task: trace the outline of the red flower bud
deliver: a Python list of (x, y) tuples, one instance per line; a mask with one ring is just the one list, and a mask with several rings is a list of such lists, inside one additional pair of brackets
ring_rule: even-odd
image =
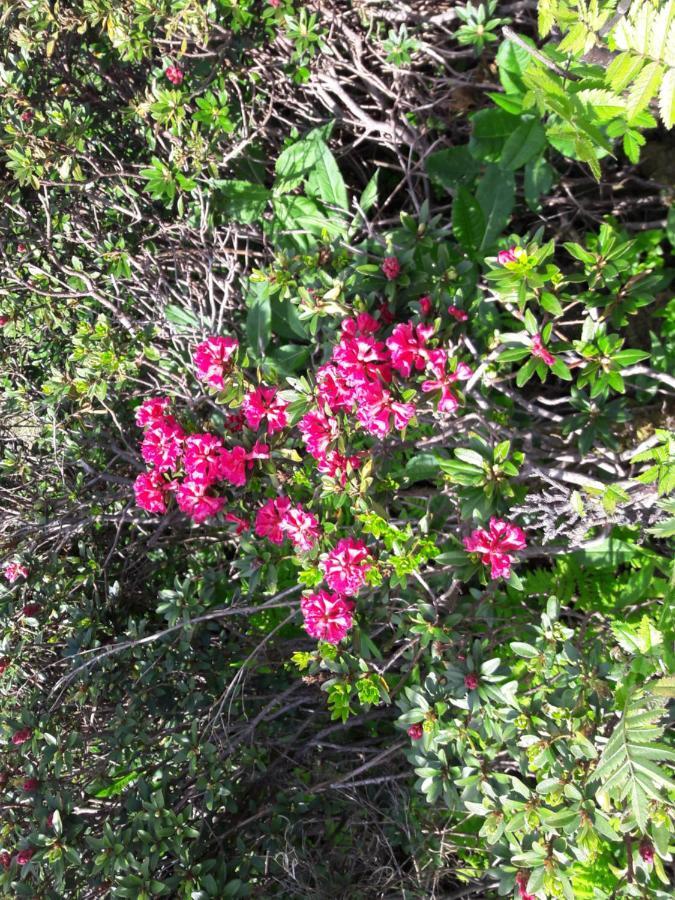
[(16, 861), (18, 865), (25, 865), (30, 861), (33, 856), (35, 851), (31, 847), (19, 852), (16, 857)]
[(24, 791), (28, 792), (32, 792), (37, 790), (39, 786), (39, 781), (34, 778), (29, 778), (24, 781), (22, 787)]
[(399, 275), (401, 270), (401, 266), (398, 258), (394, 256), (390, 256), (385, 258), (382, 264), (381, 269), (387, 280), (395, 280)]
[(22, 609), (22, 614), (27, 617), (35, 617), (41, 610), (40, 604), (34, 603), (30, 603), (25, 605)]
[(0, 852), (0, 865), (2, 865), (5, 870), (9, 869), (11, 862), (11, 855), (8, 851), (4, 850)]
[(467, 690), (474, 690), (477, 688), (479, 681), (477, 675), (470, 673), (464, 677), (464, 683)]
[(15, 732), (12, 738), (12, 743), (15, 745), (20, 745), (29, 740), (32, 736), (32, 732), (30, 728), (25, 728)]
[(11, 661), (9, 657), (0, 657), (0, 674), (3, 674), (9, 666)]
[(654, 859), (654, 848), (652, 842), (646, 837), (642, 839), (642, 840), (639, 846), (639, 852), (642, 860), (648, 864), (652, 864)]
[(421, 723), (414, 723), (407, 729), (407, 733), (412, 740), (420, 740), (423, 736), (423, 727)]

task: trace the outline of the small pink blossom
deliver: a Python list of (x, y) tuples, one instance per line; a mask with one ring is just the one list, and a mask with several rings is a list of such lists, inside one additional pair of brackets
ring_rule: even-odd
[(474, 530), (469, 537), (464, 538), (464, 546), (469, 553), (480, 553), (482, 563), (491, 566), (491, 578), (509, 577), (511, 569), (513, 552), (526, 548), (526, 540), (524, 532), (517, 526), (509, 522), (492, 517), (489, 524), (489, 531), (482, 528)]
[(308, 452), (316, 458), (324, 458), (330, 444), (338, 438), (339, 434), (338, 421), (334, 418), (328, 416), (320, 410), (314, 410), (307, 413), (298, 423), (298, 428), (303, 438)]
[(423, 738), (424, 732), (422, 723), (415, 723), (410, 725), (407, 731), (408, 736), (413, 740), (419, 740)]
[(172, 84), (177, 86), (181, 84), (184, 78), (184, 73), (178, 66), (172, 65), (165, 70), (165, 75)]
[(475, 690), (478, 686), (478, 679), (476, 675), (472, 673), (470, 673), (465, 676), (464, 681), (465, 687), (469, 690)]
[(337, 451), (329, 451), (324, 457), (317, 460), (317, 467), (320, 472), (338, 480), (344, 486), (347, 479), (348, 467), (354, 470), (360, 466), (361, 462), (361, 458), (357, 455), (345, 456)]
[(4, 316), (0, 316), (0, 328), (5, 327), (9, 322), (10, 321), (8, 317)]
[(342, 321), (341, 326), (341, 330), (342, 334), (351, 337), (367, 336), (376, 333), (380, 328), (382, 324), (367, 312), (361, 312), (354, 318), (349, 318)]
[(497, 257), (498, 263), (503, 266), (509, 263), (513, 263), (517, 262), (518, 257), (515, 252), (519, 249), (514, 245), (508, 249), (499, 251)]
[(142, 509), (154, 514), (162, 514), (166, 512), (166, 494), (169, 489), (169, 484), (162, 476), (160, 472), (154, 470), (139, 474), (134, 483), (134, 491), (137, 505)]
[(168, 411), (171, 401), (169, 397), (159, 397), (155, 398), (147, 398), (136, 410), (135, 417), (137, 425), (142, 428), (153, 427), (159, 423), (168, 415)]
[(176, 420), (170, 416), (165, 416), (147, 430), (141, 445), (141, 454), (146, 463), (153, 466), (159, 472), (164, 472), (175, 469), (182, 452), (185, 433)]
[(285, 536), (281, 526), (285, 516), (291, 506), (291, 501), (287, 498), (282, 496), (268, 500), (258, 511), (256, 515), (255, 526), (255, 532), (258, 536), (268, 538), (273, 544), (282, 544)]
[(380, 438), (384, 437), (390, 432), (392, 416), (395, 428), (403, 430), (415, 415), (416, 411), (413, 404), (395, 401), (391, 393), (383, 388), (380, 383), (369, 383), (358, 391), (357, 419), (368, 432)]
[(467, 380), (471, 378), (473, 373), (469, 366), (462, 362), (458, 363), (457, 367), (454, 372), (445, 372), (445, 351), (439, 351), (443, 355), (434, 360), (431, 366), (432, 372), (436, 377), (423, 382), (421, 388), (426, 393), (441, 390), (441, 395), (437, 408), (440, 413), (448, 414), (453, 412), (457, 409), (459, 402), (452, 387), (457, 380)]
[(518, 873), (515, 880), (519, 890), (521, 900), (536, 900), (536, 896), (527, 892), (527, 885), (529, 881), (529, 873), (521, 870)]
[(419, 325), (415, 326), (410, 322), (397, 324), (391, 335), (386, 341), (386, 345), (390, 352), (392, 365), (402, 376), (409, 377), (413, 369), (422, 370), (426, 367), (429, 352), (427, 346), (427, 342), (432, 335), (434, 330), (433, 325)]
[(214, 336), (199, 344), (194, 351), (194, 362), (198, 377), (208, 385), (219, 390), (223, 390), (225, 386), (224, 378), (230, 371), (233, 365), (232, 358), (236, 352), (239, 345), (236, 339), (229, 337)]
[(208, 433), (190, 435), (184, 441), (184, 465), (187, 475), (191, 480), (202, 483), (207, 486), (212, 484), (222, 476), (222, 469), (224, 457), (226, 452), (222, 441), (218, 436)]
[(543, 346), (541, 337), (539, 333), (533, 335), (531, 341), (531, 352), (533, 356), (541, 359), (546, 365), (550, 367), (554, 365), (556, 360), (555, 356)]
[(17, 864), (22, 866), (28, 863), (32, 858), (35, 852), (33, 848), (29, 848), (21, 851), (17, 854), (16, 859)]
[(275, 8), (279, 8), (281, 4), (281, 0), (268, 0), (269, 5)]
[(6, 870), (10, 869), (11, 863), (11, 855), (8, 851), (4, 850), (0, 852), (0, 865)]
[(372, 567), (371, 557), (366, 546), (362, 541), (350, 537), (340, 540), (334, 549), (330, 551), (320, 565), (329, 588), (339, 594), (349, 596), (356, 595), (365, 582), (366, 574)]
[(340, 375), (349, 387), (358, 387), (372, 381), (382, 381), (388, 383), (392, 378), (385, 345), (370, 336), (361, 336), (352, 338), (344, 334), (333, 350), (333, 360), (337, 366)]
[(328, 407), (332, 412), (352, 410), (355, 400), (354, 388), (349, 385), (342, 372), (334, 364), (326, 364), (318, 368), (316, 375), (317, 385), (317, 399), (321, 407)]
[(654, 847), (651, 841), (646, 837), (644, 837), (639, 846), (639, 853), (643, 861), (649, 865), (653, 863), (654, 859)]
[(22, 122), (26, 123), (30, 123), (34, 116), (34, 111), (29, 108), (22, 112), (20, 117)]
[(27, 578), (29, 575), (28, 567), (16, 562), (9, 561), (4, 564), (3, 571), (4, 576), (9, 583), (14, 583), (20, 578)]
[(397, 279), (401, 271), (401, 266), (397, 256), (389, 256), (384, 259), (382, 264), (381, 269), (387, 280), (391, 281)]
[(281, 531), (289, 537), (295, 548), (301, 552), (308, 552), (315, 546), (321, 535), (318, 520), (314, 515), (303, 509), (299, 504), (285, 511), (280, 524)]
[(26, 792), (32, 792), (37, 791), (39, 785), (39, 781), (34, 778), (29, 778), (24, 781), (22, 785), (22, 789)]
[(14, 733), (11, 740), (13, 745), (20, 745), (31, 739), (32, 733), (31, 728), (23, 728)]
[(424, 295), (419, 299), (420, 312), (421, 316), (426, 318), (431, 314), (432, 310), (432, 303), (431, 299), (428, 295)]
[(209, 485), (203, 482), (187, 478), (176, 488), (175, 497), (180, 510), (191, 518), (198, 525), (218, 514), (226, 504), (226, 498), (211, 495), (207, 493)]
[(17, 246), (17, 252), (22, 254), (22, 253), (26, 252), (26, 245), (23, 243), (18, 243)]
[(235, 534), (239, 535), (250, 529), (250, 523), (248, 520), (230, 512), (224, 514), (225, 521), (230, 522), (236, 525)]
[(454, 305), (450, 305), (447, 312), (459, 322), (463, 322), (468, 320), (468, 316), (467, 312), (461, 309)]
[(323, 590), (314, 593), (302, 598), (301, 603), (305, 629), (310, 636), (337, 645), (346, 635), (353, 625), (352, 611), (353, 603), (341, 597)]
[(267, 418), (267, 432), (272, 434), (285, 428), (288, 422), (286, 412), (288, 404), (279, 398), (276, 388), (262, 385), (245, 395), (242, 404), (242, 408), (248, 427), (254, 430), (258, 429), (262, 420)]

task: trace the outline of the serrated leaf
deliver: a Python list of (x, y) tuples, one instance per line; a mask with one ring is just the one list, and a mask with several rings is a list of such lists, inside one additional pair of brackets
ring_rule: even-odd
[(644, 64), (644, 60), (630, 52), (623, 52), (614, 58), (607, 69), (605, 77), (607, 82), (615, 92), (621, 92), (635, 79), (642, 68)]
[(661, 118), (666, 128), (669, 129), (675, 124), (675, 68), (671, 68), (666, 73), (662, 81), (659, 93), (659, 109)]
[(635, 81), (631, 89), (626, 102), (627, 112), (630, 119), (646, 107), (657, 92), (661, 83), (664, 74), (662, 66), (657, 62), (653, 62), (645, 66)]

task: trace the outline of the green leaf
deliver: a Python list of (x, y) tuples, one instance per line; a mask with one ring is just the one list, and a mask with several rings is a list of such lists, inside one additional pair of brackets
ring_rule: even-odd
[(626, 106), (629, 118), (631, 118), (645, 108), (656, 94), (663, 78), (663, 67), (657, 62), (651, 62), (642, 70), (631, 88), (626, 102)]
[(349, 204), (345, 183), (334, 156), (326, 144), (319, 142), (319, 151), (315, 162), (307, 179), (307, 192), (329, 205), (347, 211)]
[(495, 240), (507, 226), (513, 210), (515, 199), (515, 182), (513, 174), (504, 172), (494, 165), (490, 165), (479, 181), (476, 193), (476, 197), (483, 213), (485, 220), (485, 231), (479, 250), (484, 251), (494, 244)]
[(630, 52), (624, 52), (617, 55), (612, 61), (606, 71), (605, 79), (615, 92), (621, 92), (636, 78), (644, 63), (644, 59)]
[(670, 68), (664, 76), (661, 85), (659, 95), (659, 109), (662, 120), (666, 128), (669, 129), (675, 124), (675, 68)]
[(500, 160), (500, 167), (512, 171), (519, 169), (535, 157), (539, 155), (546, 145), (546, 133), (538, 120), (533, 118), (529, 121), (524, 121), (512, 132), (504, 145)]
[(461, 184), (466, 184), (471, 182), (479, 172), (480, 166), (478, 162), (470, 152), (466, 144), (462, 146), (444, 149), (431, 154), (426, 159), (425, 168), (430, 178), (448, 190), (454, 191)]
[(214, 188), (214, 203), (220, 203), (222, 197), (223, 212), (226, 217), (235, 221), (245, 224), (257, 222), (261, 218), (272, 195), (271, 191), (263, 186), (246, 181), (236, 180), (216, 180), (211, 182)]
[(509, 645), (512, 650), (520, 657), (531, 659), (538, 657), (540, 655), (540, 651), (528, 643), (522, 642), (511, 642)]
[(85, 789), (96, 798), (106, 798), (121, 793), (127, 786), (136, 781), (140, 773), (139, 771), (132, 771), (116, 778), (113, 782), (102, 788), (96, 790), (94, 785)]
[(359, 206), (364, 213), (368, 212), (373, 207), (377, 200), (378, 192), (378, 183), (379, 169), (376, 169), (373, 175), (366, 186), (359, 200)]
[(538, 157), (526, 163), (524, 179), (524, 190), (526, 203), (531, 210), (536, 212), (541, 209), (539, 198), (549, 192), (554, 182), (556, 174), (555, 169), (542, 157)]
[(254, 356), (260, 358), (265, 356), (265, 352), (271, 338), (271, 309), (269, 297), (265, 295), (258, 295), (249, 309), (246, 328), (248, 345)]
[(473, 129), (469, 144), (469, 149), (473, 156), (479, 159), (491, 162), (499, 162), (505, 143), (513, 133), (519, 122), (519, 118), (501, 109), (486, 109), (475, 113), (472, 117)]
[(170, 304), (165, 307), (164, 314), (167, 320), (173, 324), (178, 326), (185, 330), (191, 331), (200, 327), (200, 323), (196, 315), (190, 310), (182, 308), (174, 304)]
[(476, 198), (464, 187), (460, 187), (452, 207), (452, 218), (453, 232), (460, 245), (468, 252), (475, 252), (481, 244), (485, 231), (485, 219), (481, 208)]

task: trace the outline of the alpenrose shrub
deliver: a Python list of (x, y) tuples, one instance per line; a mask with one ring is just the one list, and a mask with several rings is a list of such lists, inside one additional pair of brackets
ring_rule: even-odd
[[(361, 482), (361, 469), (373, 446), (386, 440), (404, 443), (428, 394), (435, 404), (425, 410), (443, 420), (459, 409), (458, 383), (472, 378), (470, 365), (457, 359), (451, 346), (439, 346), (434, 324), (413, 320), (389, 326), (365, 311), (342, 321), (329, 361), (317, 369), (315, 383), (300, 408), (296, 402), (291, 419), (286, 391), (275, 385), (249, 382), (236, 339), (213, 335), (193, 348), (195, 377), (218, 394), (234, 385), (236, 394), (229, 399), (229, 407), (240, 407), (245, 421), (231, 424), (223, 417), (221, 432), (195, 430), (196, 424), (180, 424), (180, 413), (166, 396), (147, 398), (136, 411), (136, 423), (145, 430), (140, 453), (150, 468), (135, 479), (137, 505), (154, 514), (169, 513), (172, 502), (198, 525), (218, 519), (233, 524), (239, 534), (253, 527), (254, 535), (280, 546), (288, 539), (302, 568), (315, 567), (326, 587), (304, 594), (301, 605), (305, 629), (312, 637), (337, 645), (352, 628), (356, 600), (362, 589), (378, 583), (389, 574), (376, 545), (369, 545), (356, 531), (357, 523), (338, 525), (336, 513), (321, 506), (319, 491), (342, 491), (368, 509)], [(525, 533), (515, 524), (492, 517), (487, 530), (478, 528), (463, 540), (467, 552), (489, 569), (491, 578), (509, 578), (515, 554), (526, 547)], [(265, 499), (265, 493), (281, 484), (292, 484), (297, 465), (288, 462), (289, 450), (301, 464), (296, 447), (304, 447), (309, 477), (314, 510), (283, 495)], [(393, 256), (385, 261), (389, 279), (397, 276)]]

